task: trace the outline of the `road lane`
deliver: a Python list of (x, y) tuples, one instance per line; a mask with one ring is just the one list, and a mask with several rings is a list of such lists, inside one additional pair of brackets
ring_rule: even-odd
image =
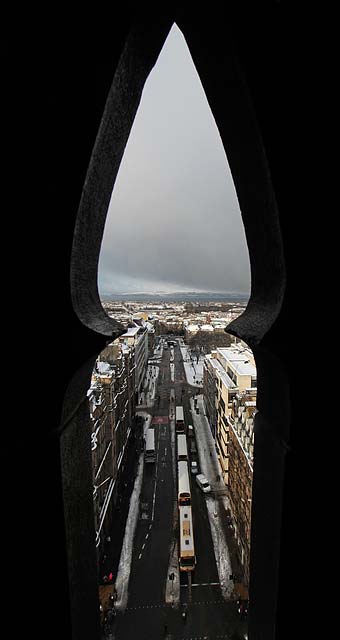
[[(198, 586), (192, 588), (191, 598), (193, 602), (213, 602), (220, 601), (222, 597), (214, 552), (209, 520), (207, 510), (205, 496), (195, 481), (195, 476), (190, 472), (192, 504), (194, 539), (197, 561), (195, 569), (192, 576), (192, 583)], [(180, 351), (177, 347), (175, 359), (175, 380), (179, 383), (177, 386), (177, 403), (181, 403), (184, 409), (185, 423), (187, 425), (192, 423), (190, 402), (190, 398), (194, 395), (196, 390), (185, 382), (185, 373), (182, 356)], [(187, 575), (181, 574), (181, 602), (188, 602), (189, 596), (187, 584), (188, 584)]]
[[(234, 602), (226, 603), (221, 596), (215, 559), (205, 498), (192, 477), (192, 498), (194, 517), (194, 531), (198, 562), (197, 567), (193, 574), (192, 600), (188, 607), (188, 615), (184, 626), (179, 609), (165, 604), (165, 586), (168, 576), (169, 551), (178, 532), (174, 527), (174, 505), (176, 501), (176, 480), (173, 475), (174, 461), (170, 422), (154, 422), (157, 451), (157, 464), (145, 465), (141, 497), (141, 502), (145, 501), (145, 517), (138, 520), (133, 547), (133, 555), (129, 586), (128, 606), (124, 612), (118, 612), (114, 626), (115, 640), (127, 640), (133, 637), (149, 640), (158, 640), (164, 636), (164, 623), (173, 639), (204, 637), (230, 638), (234, 632), (241, 629)], [(171, 389), (176, 392), (176, 404), (183, 404), (186, 422), (191, 423), (189, 398), (197, 390), (186, 383), (184, 370), (178, 348), (175, 348), (175, 380), (171, 382), (169, 350), (163, 352), (153, 413), (155, 418), (166, 418), (169, 414), (169, 401)], [(182, 602), (188, 600), (187, 586), (180, 588)]]
[[(129, 586), (128, 607), (148, 605), (165, 602), (165, 587), (167, 579), (169, 552), (173, 538), (173, 481), (171, 436), (168, 418), (169, 404), (169, 393), (167, 389), (162, 389), (162, 378), (168, 385), (170, 376), (166, 370), (169, 366), (168, 352), (165, 351), (161, 365), (161, 374), (156, 394), (156, 401), (159, 394), (162, 401), (162, 406), (156, 402), (154, 409), (154, 422), (156, 448), (157, 454), (155, 464), (144, 464), (144, 474), (140, 501), (143, 506), (143, 517), (139, 518), (136, 529)], [(157, 424), (157, 418), (163, 419)]]

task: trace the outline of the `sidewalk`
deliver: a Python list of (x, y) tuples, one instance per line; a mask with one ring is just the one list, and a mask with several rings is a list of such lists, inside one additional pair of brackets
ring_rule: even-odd
[(235, 559), (235, 548), (232, 543), (230, 532), (228, 532), (227, 517), (230, 512), (230, 505), (227, 488), (221, 479), (222, 475), (213, 438), (208, 420), (205, 415), (205, 409), (202, 395), (196, 396), (199, 411), (197, 415), (194, 405), (194, 399), (190, 400), (193, 423), (194, 427), (201, 473), (205, 475), (212, 489), (212, 493), (206, 496), (207, 509), (214, 547), (215, 557), (223, 596), (227, 600), (234, 598), (235, 586), (233, 581), (230, 577), (234, 575)]
[(139, 499), (141, 492), (143, 478), (144, 460), (144, 452), (142, 451), (139, 457), (139, 464), (129, 505), (129, 509), (123, 542), (117, 574), (115, 580), (115, 586), (117, 593), (117, 599), (115, 604), (116, 610), (125, 610), (128, 600), (128, 588), (132, 561), (133, 545), (133, 541), (139, 513)]
[(143, 390), (139, 393), (139, 397), (138, 399), (139, 403), (136, 408), (137, 413), (141, 409), (151, 409), (154, 405), (160, 367), (156, 365), (152, 364), (148, 364), (148, 368), (143, 381)]
[(196, 358), (191, 359), (189, 355), (188, 346), (186, 345), (181, 345), (180, 348), (181, 353), (187, 381), (191, 386), (202, 387), (203, 385), (203, 367), (204, 357), (200, 356), (198, 364)]
[[(194, 419), (199, 426), (199, 429), (195, 431), (202, 473), (207, 477), (215, 494), (218, 509), (220, 525), (223, 531), (227, 546), (231, 563), (231, 573), (234, 577), (234, 597), (236, 598), (240, 595), (246, 599), (248, 591), (242, 581), (244, 570), (238, 557), (237, 544), (232, 527), (228, 524), (232, 515), (228, 495), (228, 489), (223, 482), (216, 482), (217, 474), (221, 474), (221, 469), (219, 463), (214, 441), (208, 420), (204, 414), (205, 410), (203, 396), (199, 394), (197, 405), (199, 409), (199, 415), (194, 411)], [(200, 439), (202, 447), (199, 444), (198, 439)], [(210, 458), (210, 452), (213, 454)]]
[[(204, 403), (202, 395), (196, 395), (197, 407), (200, 410), (198, 415), (194, 407), (194, 400), (190, 399), (191, 410), (195, 430), (195, 434), (198, 450), (201, 471), (207, 478), (213, 491), (218, 491), (219, 495), (227, 496), (227, 488), (222, 480), (217, 481), (217, 476), (222, 477), (221, 467), (219, 463), (214, 440), (207, 417), (206, 418)], [(225, 504), (226, 508), (230, 508), (229, 500), (226, 496)]]

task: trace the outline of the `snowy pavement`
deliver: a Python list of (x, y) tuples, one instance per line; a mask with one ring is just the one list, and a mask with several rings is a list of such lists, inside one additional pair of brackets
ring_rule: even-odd
[(188, 347), (184, 345), (180, 347), (181, 352), (187, 381), (190, 385), (194, 386), (203, 387), (203, 365), (204, 357), (200, 356), (198, 364), (196, 358), (191, 359), (189, 354)]
[[(118, 611), (126, 608), (128, 600), (128, 588), (131, 568), (133, 547), (133, 540), (138, 519), (140, 498), (143, 477), (144, 461), (144, 452), (141, 452), (139, 459), (137, 473), (132, 494), (131, 494), (129, 511), (126, 526), (118, 570), (115, 583), (115, 587), (117, 592), (117, 599), (115, 605)], [(137, 413), (145, 418), (143, 429), (144, 436), (151, 423), (151, 416), (145, 412), (140, 411)]]
[(199, 414), (197, 414), (194, 405), (194, 399), (190, 400), (193, 421), (200, 465), (200, 472), (204, 474), (208, 480), (214, 495), (206, 494), (206, 502), (214, 548), (215, 557), (223, 598), (230, 599), (234, 589), (234, 582), (228, 578), (232, 573), (232, 567), (224, 530), (217, 511), (216, 498), (226, 511), (230, 506), (229, 500), (227, 496), (227, 490), (224, 484), (220, 479), (222, 475), (215, 447), (215, 443), (211, 431), (209, 423), (205, 415), (205, 409), (202, 395), (197, 395), (197, 406), (199, 410)]
[(147, 370), (143, 383), (143, 389), (139, 395), (139, 406), (152, 408), (154, 404), (157, 385), (160, 367), (149, 363)]
[(221, 468), (219, 463), (215, 446), (215, 442), (210, 427), (209, 422), (205, 414), (205, 407), (202, 395), (196, 395), (197, 405), (200, 414), (197, 414), (194, 405), (194, 398), (190, 399), (191, 412), (192, 414), (196, 440), (198, 448), (199, 459), (201, 472), (206, 476), (213, 490), (221, 489), (225, 486), (221, 481), (217, 481), (217, 476), (221, 476)]

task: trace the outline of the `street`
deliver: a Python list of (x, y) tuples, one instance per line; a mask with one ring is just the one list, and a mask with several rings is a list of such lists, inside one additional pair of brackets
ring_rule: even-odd
[[(219, 640), (246, 637), (246, 623), (238, 618), (236, 600), (223, 597), (220, 584), (207, 508), (207, 498), (195, 482), (195, 477), (191, 474), (191, 493), (195, 549), (197, 564), (188, 583), (187, 573), (176, 571), (174, 583), (168, 581), (178, 542), (177, 483), (174, 474), (176, 468), (175, 459), (175, 422), (171, 417), (172, 406), (183, 405), (186, 425), (193, 423), (191, 411), (190, 400), (199, 390), (187, 383), (182, 356), (178, 345), (172, 349), (163, 350), (158, 373), (153, 405), (144, 408), (150, 415), (150, 423), (155, 432), (156, 462), (144, 463), (139, 500), (138, 517), (132, 543), (131, 564), (127, 588), (128, 592), (127, 605), (117, 609), (110, 637), (116, 640), (126, 640), (134, 638), (149, 640), (164, 638), (185, 640), (202, 638)], [(182, 618), (183, 604), (186, 609), (186, 618)], [(170, 403), (170, 395), (175, 396), (175, 402)], [(172, 351), (173, 362), (169, 363)]]

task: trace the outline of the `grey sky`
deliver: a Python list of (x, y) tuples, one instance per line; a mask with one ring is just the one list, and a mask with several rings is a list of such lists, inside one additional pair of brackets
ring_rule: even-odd
[(98, 282), (100, 294), (123, 292), (193, 290), (250, 292), (250, 272), (248, 251), (236, 193), (225, 154), (216, 125), (182, 33), (174, 26), (146, 83), (113, 191), (105, 228), (100, 256)]

